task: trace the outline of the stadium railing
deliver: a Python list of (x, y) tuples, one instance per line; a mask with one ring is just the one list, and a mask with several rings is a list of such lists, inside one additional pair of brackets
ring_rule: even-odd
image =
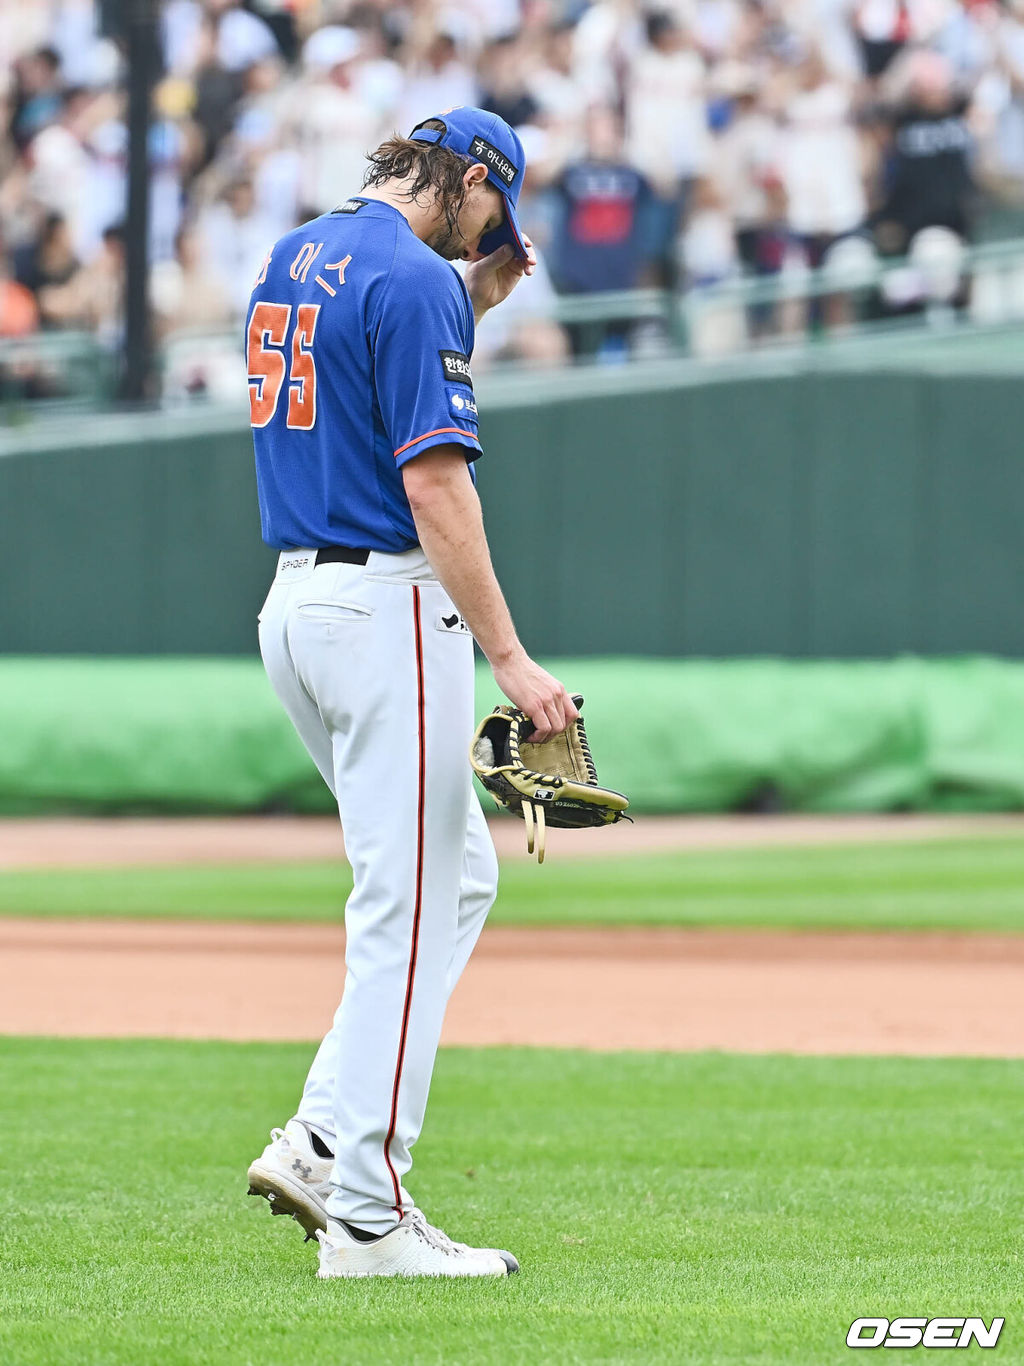
[[(954, 324), (988, 327), (1024, 319), (1024, 242), (1022, 238), (958, 248), (950, 233), (910, 257), (879, 260), (866, 242), (853, 238), (847, 242), (864, 247), (863, 251), (839, 252), (820, 269), (791, 268), (763, 277), (739, 276), (691, 289), (677, 299), (682, 318), (676, 330), (691, 355), (723, 354), (782, 342), (790, 344), (801, 334), (815, 342), (834, 342), (867, 332), (943, 330)], [(829, 317), (828, 304), (840, 305)]]
[(93, 333), (81, 331), (43, 331), (24, 338), (0, 338), (0, 415), (10, 426), (38, 411), (65, 411), (81, 407), (93, 408), (106, 405), (113, 400), (116, 366), (115, 357), (109, 346), (102, 344)]
[[(794, 349), (822, 353), (860, 339), (919, 339), (998, 328), (1024, 320), (1024, 237), (957, 250), (937, 242), (941, 249), (915, 257), (880, 262), (864, 242), (861, 250), (838, 252), (820, 269), (787, 268), (771, 276), (740, 275), (680, 291), (649, 289), (559, 296), (549, 316), (570, 331), (576, 369), (608, 361), (733, 361)], [(109, 407), (114, 395), (117, 359), (113, 351), (87, 332), (42, 332), (28, 338), (0, 340), (0, 420), (11, 426), (35, 413)], [(234, 406), (245, 401), (238, 329), (189, 329), (168, 334), (157, 351), (158, 391), (164, 404)], [(512, 362), (491, 367), (510, 376), (529, 365)]]

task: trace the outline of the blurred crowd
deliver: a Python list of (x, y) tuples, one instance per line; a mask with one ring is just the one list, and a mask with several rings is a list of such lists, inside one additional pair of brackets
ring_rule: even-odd
[[(580, 348), (580, 328), (555, 321), (558, 296), (650, 286), (693, 291), (732, 277), (898, 256), (956, 252), (973, 239), (980, 203), (1024, 203), (1024, 0), (426, 0), (164, 0), (158, 7), (159, 68), (150, 141), (151, 306), (156, 334), (179, 352), (173, 382), (186, 391), (216, 386), (216, 369), (200, 338), (237, 326), (266, 248), (289, 227), (334, 206), (360, 187), (365, 153), (385, 137), (455, 105), (475, 102), (499, 113), (518, 129), (530, 167), (520, 214), (542, 260), (537, 274), (479, 336), (482, 354), (551, 364)], [(121, 328), (127, 138), (121, 5), (111, 0), (21, 0), (0, 10), (0, 336), (28, 335), (38, 329), (87, 329), (113, 345)], [(755, 335), (779, 325), (773, 308), (750, 308), (744, 324)], [(896, 292), (887, 307), (914, 306)]]

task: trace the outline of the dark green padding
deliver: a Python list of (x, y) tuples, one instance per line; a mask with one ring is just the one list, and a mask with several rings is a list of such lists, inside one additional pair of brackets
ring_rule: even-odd
[[(676, 361), (481, 379), (480, 491), (497, 572), (524, 643), (536, 654), (731, 658), (765, 655), (801, 659), (889, 659), (907, 653), (935, 658), (982, 653), (1023, 660), (1024, 462), (1021, 439), (1020, 339), (1008, 335), (999, 374), (938, 372), (916, 364), (913, 348), (898, 373), (827, 370), (823, 348), (806, 352), (800, 365), (767, 351), (738, 367), (687, 367)], [(261, 542), (252, 443), (243, 413), (196, 409), (69, 418), (0, 431), (0, 650), (7, 654), (255, 656), (257, 618), (277, 557)]]
[[(585, 715), (602, 783), (627, 793), (636, 813), (778, 808), (809, 811), (992, 810), (1024, 808), (1024, 664), (969, 656), (943, 661), (911, 658), (883, 662), (723, 661), (587, 658), (548, 661), (560, 678), (586, 696)], [(332, 800), (271, 692), (259, 663), (245, 658), (0, 658), (0, 813), (328, 811)], [(478, 713), (501, 700), (486, 668), (479, 668)]]

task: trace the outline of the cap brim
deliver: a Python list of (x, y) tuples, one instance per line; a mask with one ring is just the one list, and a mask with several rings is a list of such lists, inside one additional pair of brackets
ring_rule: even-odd
[(500, 227), (482, 236), (479, 245), (479, 250), (484, 256), (488, 256), (505, 244), (509, 244), (520, 259), (527, 260), (529, 256), (515, 208), (508, 196), (502, 192), (506, 217)]

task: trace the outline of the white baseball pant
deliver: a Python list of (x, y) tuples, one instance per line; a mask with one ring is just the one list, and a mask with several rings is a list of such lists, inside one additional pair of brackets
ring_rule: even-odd
[(373, 1232), (384, 1232), (414, 1205), (402, 1183), (422, 1124), (446, 1003), (474, 947), (496, 892), (498, 861), (473, 787), (467, 752), (473, 728), (473, 639), (419, 549), (393, 555), (371, 552), (365, 566), (332, 563), (315, 566), (315, 551), (285, 551), (260, 617), (259, 642), (268, 676), (297, 731), (337, 800), (355, 884), (345, 909), (347, 974), (341, 1004), (310, 1070), (297, 1117), (337, 1137), (328, 1214)]

